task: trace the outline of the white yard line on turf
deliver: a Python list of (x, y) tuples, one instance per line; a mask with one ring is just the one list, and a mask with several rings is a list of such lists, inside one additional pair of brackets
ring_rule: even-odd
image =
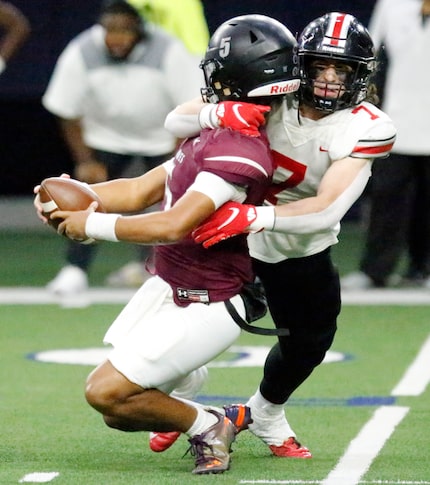
[[(252, 485), (262, 484), (279, 485), (277, 484), (288, 485), (321, 485), (322, 481), (308, 480), (240, 480), (239, 483), (242, 484), (254, 484)], [(389, 480), (376, 480), (374, 481), (359, 481), (356, 485), (430, 485), (430, 481), (411, 481), (395, 480), (397, 481)]]
[[(136, 289), (93, 287), (79, 295), (62, 298), (49, 292), (45, 288), (35, 287), (0, 287), (0, 304), (58, 304), (62, 306), (84, 306), (101, 303), (127, 303), (136, 290)], [(373, 290), (344, 292), (342, 296), (343, 305), (430, 305), (430, 289), (399, 290), (379, 289)]]
[(423, 393), (430, 381), (430, 335), (421, 348), (417, 356), (408, 368), (400, 381), (392, 391), (391, 396), (417, 396)]
[[(347, 450), (334, 469), (321, 484), (326, 485), (356, 485), (360, 483), (360, 479), (366, 473), (372, 462), (391, 435), (396, 427), (410, 410), (406, 407), (388, 407), (384, 406), (377, 409), (371, 419), (362, 429), (358, 435), (350, 444)], [(430, 380), (430, 337), (428, 337), (413, 362), (409, 367), (400, 381), (390, 393), (394, 396), (416, 396), (422, 394)]]
[(34, 472), (26, 475), (21, 479), (20, 478), (19, 483), (45, 483), (49, 482), (53, 480), (60, 475), (59, 472)]
[(389, 406), (382, 406), (376, 410), (373, 416), (365, 425), (358, 434), (351, 442), (345, 453), (341, 458), (336, 466), (321, 483), (321, 485), (356, 485), (360, 483), (360, 480), (367, 471), (371, 464), (393, 432), (395, 428), (407, 414), (409, 410), (409, 407)]
[[(396, 427), (408, 413), (409, 407), (391, 406), (382, 406), (377, 409), (371, 418), (352, 441), (344, 454), (340, 459), (336, 466), (323, 481), (305, 481), (297, 480), (275, 481), (271, 480), (265, 481), (241, 481), (240, 483), (264, 484), (309, 485), (315, 484), (324, 485), (359, 485), (363, 484), (376, 485), (421, 485), (430, 484), (428, 481), (365, 481), (361, 480), (384, 445), (394, 431)], [(401, 379), (391, 392), (392, 396), (416, 396), (424, 392), (430, 380), (430, 335), (421, 348), (418, 354)]]
[(136, 289), (120, 289), (98, 288), (92, 288), (87, 291), (74, 295), (62, 297), (54, 294), (43, 288), (35, 287), (0, 287), (0, 304), (18, 305), (23, 304), (37, 305), (54, 304), (69, 307), (81, 307), (99, 303), (114, 304), (123, 304), (127, 303), (136, 291)]

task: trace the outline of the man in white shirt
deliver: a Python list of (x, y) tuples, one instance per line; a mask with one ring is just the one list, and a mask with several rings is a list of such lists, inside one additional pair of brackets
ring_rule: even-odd
[[(43, 99), (43, 106), (59, 118), (64, 135), (75, 163), (74, 177), (89, 184), (128, 175), (137, 175), (129, 172), (137, 165), (140, 173), (158, 165), (170, 157), (176, 146), (176, 138), (164, 128), (164, 120), (168, 112), (180, 103), (198, 94), (203, 82), (202, 74), (195, 60), (182, 43), (154, 25), (148, 25), (131, 5), (123, 0), (112, 0), (103, 5), (98, 23), (72, 39), (60, 56)], [(88, 285), (87, 274), (96, 248), (70, 242), (67, 253), (67, 264), (47, 286), (51, 291), (63, 295), (85, 290)], [(138, 264), (143, 272), (147, 249), (141, 247)]]
[(387, 286), (397, 280), (393, 278), (402, 254), (407, 251), (407, 265), (402, 284), (423, 286), (430, 286), (430, 139), (428, 135), (428, 114), (430, 110), (430, 97), (426, 80), (430, 75), (430, 62), (428, 51), (430, 44), (430, 0), (379, 0), (375, 6), (369, 28), (376, 47), (384, 46), (388, 64), (381, 108), (393, 119), (398, 131), (397, 139), (388, 164), (377, 160), (373, 167), (373, 175), (369, 193), (371, 206), (365, 244), (358, 271), (345, 276), (341, 281), (343, 290), (364, 289)]

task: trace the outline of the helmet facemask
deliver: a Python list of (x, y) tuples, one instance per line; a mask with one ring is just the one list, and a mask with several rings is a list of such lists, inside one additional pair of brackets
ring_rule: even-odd
[(200, 67), (203, 71), (206, 87), (201, 88), (201, 94), (204, 102), (217, 103), (221, 101), (237, 99), (241, 99), (241, 90), (236, 85), (238, 81), (230, 81), (227, 79), (223, 79), (223, 65), (216, 59), (208, 59), (201, 62)]
[[(328, 113), (356, 105), (365, 99), (367, 91), (367, 79), (372, 71), (366, 63), (355, 61), (349, 59), (335, 58), (306, 54), (301, 56), (299, 63), (301, 64), (301, 99), (307, 104), (318, 110)], [(318, 61), (321, 61), (321, 67), (328, 61), (335, 67), (338, 79), (337, 82), (327, 82), (317, 81), (319, 74)], [(334, 89), (338, 90), (338, 96), (331, 95)], [(315, 87), (319, 88), (320, 94), (315, 93)], [(325, 94), (320, 92), (325, 90)]]
[[(299, 38), (299, 64), (301, 79), (300, 99), (306, 104), (327, 113), (357, 105), (365, 99), (370, 75), (376, 69), (375, 52), (373, 42), (367, 30), (356, 18), (349, 14), (336, 12), (331, 12), (313, 21), (304, 29)], [(337, 84), (342, 88), (335, 97), (329, 85), (336, 86), (329, 82), (326, 91), (315, 94), (314, 87), (320, 88), (314, 63), (319, 61), (324, 65), (334, 65), (338, 79)]]

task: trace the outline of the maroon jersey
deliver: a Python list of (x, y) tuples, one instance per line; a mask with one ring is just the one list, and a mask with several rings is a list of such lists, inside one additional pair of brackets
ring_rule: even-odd
[[(250, 137), (227, 129), (207, 130), (202, 131), (198, 137), (188, 139), (182, 144), (175, 157), (173, 170), (168, 178), (164, 206), (173, 205), (193, 183), (200, 172), (210, 172), (233, 184), (245, 187), (247, 195), (246, 203), (258, 205), (264, 200), (264, 195), (270, 183), (273, 172), (273, 164), (265, 132), (259, 137)], [(245, 235), (240, 235), (206, 249), (201, 244), (196, 244), (190, 236), (175, 244), (154, 247), (155, 263), (155, 272), (173, 287), (176, 304), (183, 306), (195, 301), (208, 303), (227, 300), (240, 292), (244, 284), (250, 282), (254, 279)]]

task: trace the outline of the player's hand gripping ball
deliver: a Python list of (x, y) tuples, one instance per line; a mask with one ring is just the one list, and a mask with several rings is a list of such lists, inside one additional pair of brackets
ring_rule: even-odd
[(86, 210), (91, 203), (95, 201), (98, 203), (97, 212), (106, 212), (97, 194), (86, 184), (77, 180), (63, 177), (51, 177), (43, 180), (40, 185), (39, 193), (39, 197), (42, 208), (43, 214), (48, 220), (48, 224), (56, 230), (62, 221), (61, 219), (51, 219), (50, 217), (56, 210), (75, 211)]

